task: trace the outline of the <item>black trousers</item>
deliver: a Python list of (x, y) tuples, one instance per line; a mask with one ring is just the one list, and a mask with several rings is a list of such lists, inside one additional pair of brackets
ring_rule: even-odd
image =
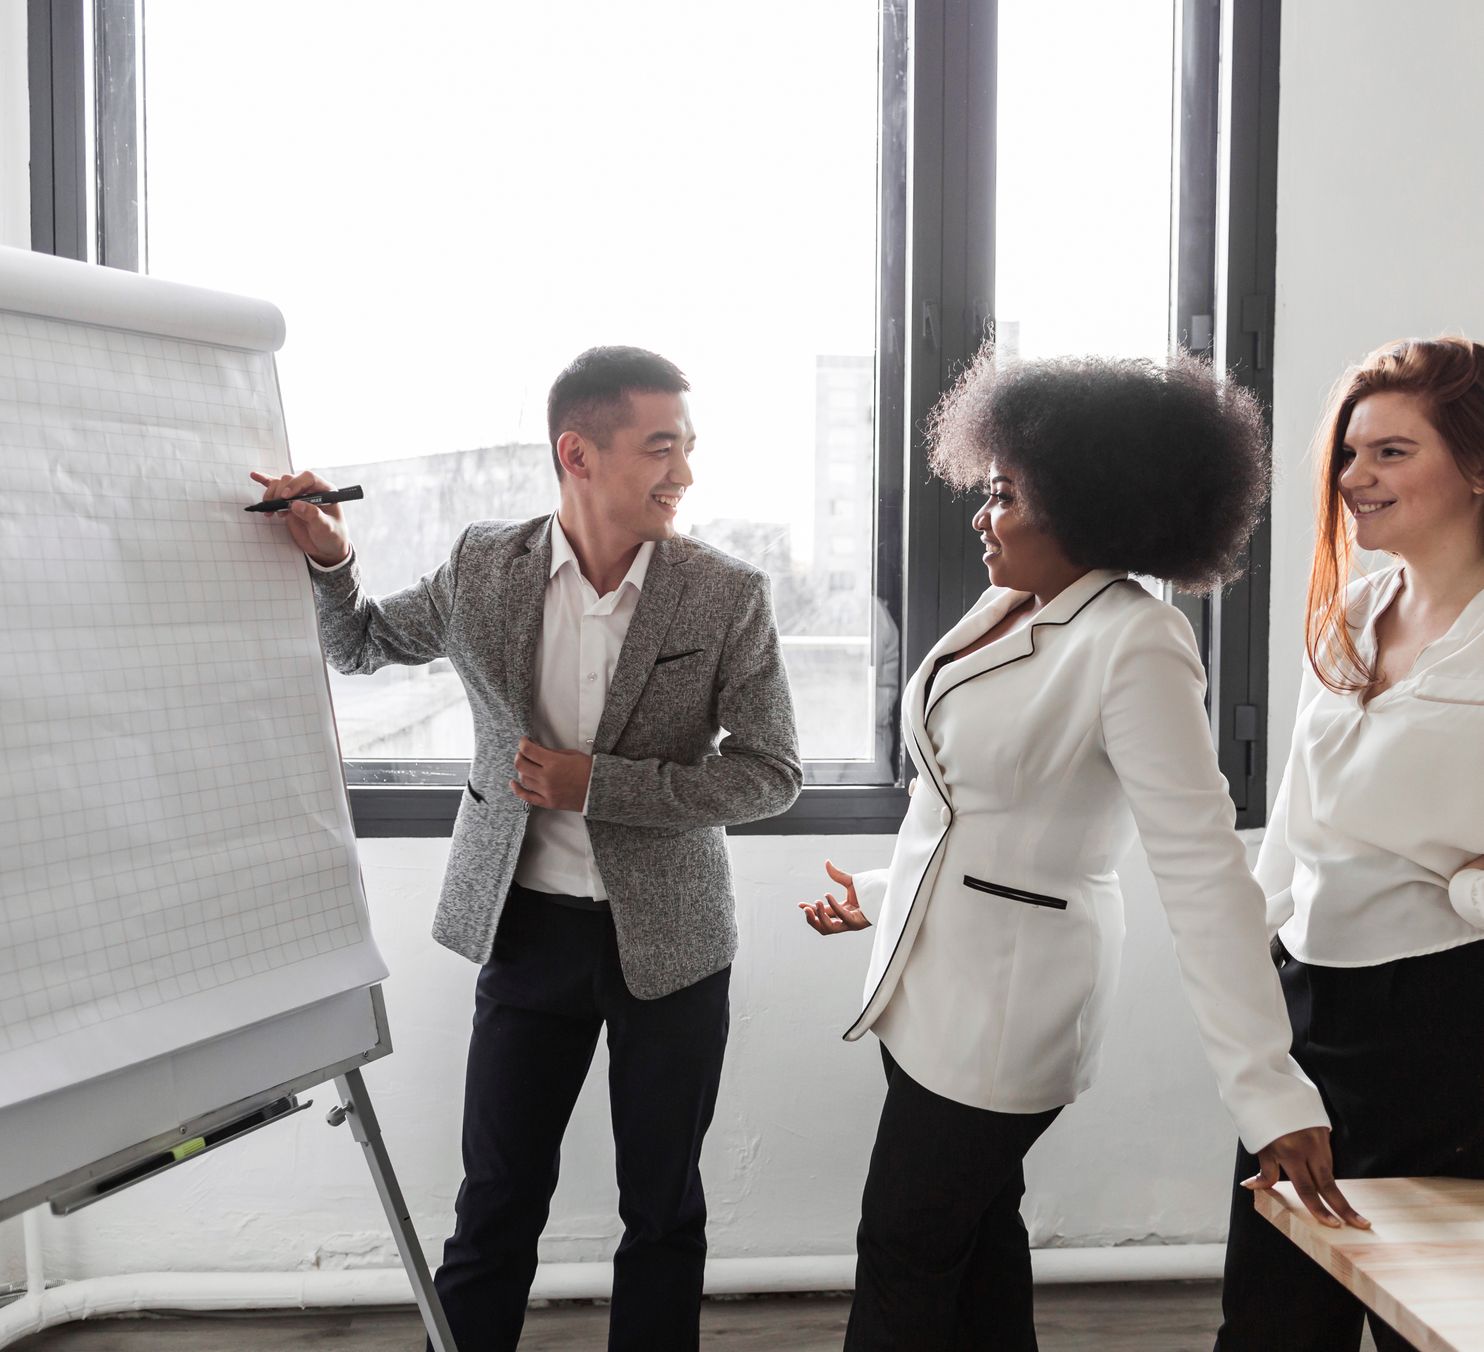
[[(1320, 1090), (1332, 1122), (1331, 1142), (1337, 1179), (1434, 1175), (1484, 1179), (1484, 941), (1441, 952), (1358, 969), (1312, 966), (1282, 954), (1280, 975), (1294, 1034), (1293, 1055)], [(1399, 1352), (1412, 1347), (1255, 1211), (1252, 1195), (1236, 1186), (1233, 1197), (1223, 1293), (1223, 1323), (1216, 1339), (1217, 1352), (1356, 1352), (1367, 1316), (1379, 1352)], [(1235, 1176), (1238, 1181), (1257, 1172), (1256, 1158), (1239, 1148)]]
[(558, 1177), (560, 1143), (605, 1022), (610, 1061), (609, 1088), (623, 1236), (615, 1254), (609, 1340), (610, 1352), (694, 1352), (698, 1345), (707, 1216), (698, 1160), (715, 1105), (729, 1021), (729, 968), (657, 1001), (635, 999), (622, 978), (611, 915), (559, 905), (514, 888), (506, 904), (491, 958), (479, 974), (467, 1072), (463, 1132), (464, 1180), (458, 1195), (456, 1224), (435, 1281), (460, 1352), (511, 1352), (518, 1344), (537, 1261), (537, 1247)]
[(1018, 1209), (1024, 1191), (1023, 1158), (1061, 1109), (1034, 1114), (999, 1113), (971, 1107), (937, 1095), (912, 1080), (882, 1047), (888, 1087), (863, 1194), (855, 1293), (845, 1341), (846, 1352), (1036, 1352), (1029, 1239)]

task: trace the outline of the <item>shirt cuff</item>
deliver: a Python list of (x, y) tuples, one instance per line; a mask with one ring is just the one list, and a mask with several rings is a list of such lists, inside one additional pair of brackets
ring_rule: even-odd
[(331, 573), (339, 571), (348, 566), (354, 557), (354, 550), (352, 549), (343, 560), (334, 565), (323, 565), (306, 555), (306, 561), (314, 571), (322, 573)]
[(1450, 902), (1454, 910), (1471, 925), (1484, 929), (1484, 869), (1466, 868), (1452, 876), (1448, 889)]

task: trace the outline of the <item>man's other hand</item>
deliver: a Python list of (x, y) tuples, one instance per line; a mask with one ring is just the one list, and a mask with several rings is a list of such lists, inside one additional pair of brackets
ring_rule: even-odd
[(585, 806), (592, 769), (592, 757), (584, 753), (546, 748), (528, 737), (522, 737), (515, 759), (516, 777), (510, 781), (510, 788), (515, 795), (531, 805), (550, 809), (581, 812)]

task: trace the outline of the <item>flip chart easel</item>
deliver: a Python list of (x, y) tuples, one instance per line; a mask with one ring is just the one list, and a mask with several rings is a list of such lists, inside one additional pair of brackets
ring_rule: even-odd
[[(44, 1203), (64, 1215), (303, 1109), (300, 1093), (333, 1078), (341, 1097), (333, 1113), (361, 1143), (435, 1349), (454, 1352), (361, 1076), (361, 1066), (391, 1050), (378, 981), (387, 973), (372, 938), (304, 561), (243, 507), (249, 469), (288, 470), (288, 448), (273, 356), (283, 337), (282, 316), (269, 304), (16, 250), (0, 249), (0, 593), (0, 1220)], [(40, 1325), (86, 1283), (37, 1290), (0, 1312), (0, 1346)]]
[[(333, 1126), (345, 1122), (363, 1151), (433, 1349), (440, 1352), (456, 1350), (376, 1118), (361, 1069), (392, 1051), (380, 986), (372, 986), (129, 1070), (0, 1112), (0, 1138), (8, 1142), (0, 1173), (0, 1221), (42, 1205), (63, 1216), (310, 1106), (300, 1094), (333, 1080), (338, 1099), (328, 1116)], [(91, 1317), (138, 1307), (112, 1299), (113, 1279), (90, 1279), (47, 1290), (43, 1284), (0, 1312), (0, 1348), (86, 1310)], [(111, 1122), (115, 1141), (133, 1132), (133, 1143), (77, 1164), (83, 1140), (105, 1140)], [(286, 1077), (256, 1091), (246, 1091), (245, 1068), (276, 1063)], [(26, 1158), (8, 1148), (11, 1141), (36, 1141), (46, 1129), (53, 1145)], [(194, 1113), (190, 1106), (215, 1102), (221, 1106)], [(73, 1124), (57, 1138), (54, 1128), (59, 1121)], [(190, 1142), (212, 1140), (205, 1149), (190, 1149)], [(36, 1169), (58, 1171), (38, 1179)]]

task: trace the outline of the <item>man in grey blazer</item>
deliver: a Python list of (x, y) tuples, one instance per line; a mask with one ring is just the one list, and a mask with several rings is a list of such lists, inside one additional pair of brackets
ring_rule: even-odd
[[(698, 1348), (706, 1211), (697, 1161), (715, 1103), (728, 1024), (728, 981), (737, 933), (725, 826), (772, 816), (789, 807), (803, 783), (792, 710), (765, 573), (675, 532), (676, 507), (692, 482), (693, 433), (684, 374), (662, 357), (630, 347), (585, 351), (554, 382), (547, 417), (562, 498), (556, 515), (522, 523), (478, 522), (464, 530), (446, 563), (408, 589), (379, 599), (365, 594), (340, 508), (300, 504), (277, 514), (310, 561), (324, 649), (336, 669), (350, 674), (447, 657), (463, 679), (473, 713), (476, 745), (433, 930), (438, 941), (480, 964), (464, 1103), (464, 1180), (437, 1285), (462, 1352), (517, 1346), (567, 1122), (605, 1024), (623, 1236), (615, 1256), (609, 1349), (654, 1352)], [(266, 497), (288, 497), (329, 485), (309, 472), (263, 482)]]

